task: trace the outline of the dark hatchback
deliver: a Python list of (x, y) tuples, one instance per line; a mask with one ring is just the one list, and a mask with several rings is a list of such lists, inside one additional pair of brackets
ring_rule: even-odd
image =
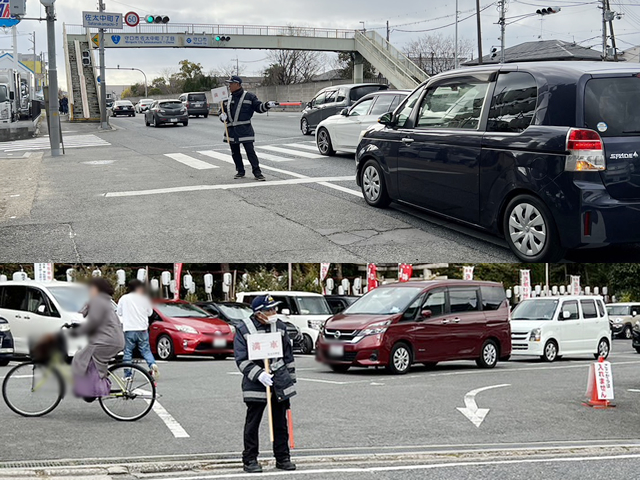
[(524, 262), (552, 261), (562, 258), (567, 249), (640, 241), (640, 229), (632, 227), (640, 220), (640, 83), (640, 65), (599, 62), (534, 62), (476, 67), (448, 72), (434, 77), (419, 87), (392, 114), (382, 115), (379, 124), (365, 133), (356, 153), (357, 180), (369, 205), (385, 207), (392, 201), (409, 204), (504, 236), (515, 255)]
[(180, 101), (176, 99), (177, 100), (166, 100), (154, 101), (152, 105), (144, 113), (146, 126), (158, 127), (165, 124), (176, 124), (181, 123), (185, 126), (188, 126), (189, 115), (186, 109)]
[(328, 87), (319, 91), (310, 102), (307, 103), (305, 108), (302, 112), (301, 122), (300, 124), (303, 135), (309, 135), (313, 132), (320, 122), (329, 117), (338, 114), (345, 108), (349, 107), (366, 95), (375, 92), (388, 89), (388, 85), (380, 84), (353, 84)]
[(4, 317), (0, 317), (0, 366), (7, 366), (12, 358), (14, 354), (14, 343), (9, 323)]

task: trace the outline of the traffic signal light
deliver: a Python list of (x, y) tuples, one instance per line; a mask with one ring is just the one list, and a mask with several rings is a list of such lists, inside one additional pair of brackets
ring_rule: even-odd
[(154, 15), (147, 15), (145, 18), (146, 23), (151, 24), (165, 24), (169, 23), (170, 19), (168, 16)]
[(546, 15), (558, 13), (561, 9), (560, 7), (547, 7), (549, 8), (538, 9), (535, 14), (542, 15)]
[(231, 40), (231, 38), (230, 36), (218, 35), (215, 37), (215, 41), (218, 42), (227, 42)]
[(91, 59), (90, 52), (85, 50), (85, 51), (82, 52), (82, 64), (87, 67), (91, 66)]
[(494, 46), (491, 50), (491, 59), (494, 59), (497, 55), (497, 48), (495, 47)]

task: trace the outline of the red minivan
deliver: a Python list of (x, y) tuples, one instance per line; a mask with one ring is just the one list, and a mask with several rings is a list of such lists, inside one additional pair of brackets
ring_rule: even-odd
[(381, 286), (369, 292), (344, 311), (327, 321), (317, 343), (316, 354), (317, 360), (330, 366), (335, 372), (346, 372), (351, 366), (370, 367), (384, 366), (392, 373), (404, 375), (415, 362), (433, 366), (438, 362), (457, 360), (475, 360), (479, 367), (493, 368), (499, 360), (508, 360), (511, 353), (511, 335), (509, 317), (509, 306), (503, 286), (498, 283), (476, 281), (439, 280), (388, 284)]

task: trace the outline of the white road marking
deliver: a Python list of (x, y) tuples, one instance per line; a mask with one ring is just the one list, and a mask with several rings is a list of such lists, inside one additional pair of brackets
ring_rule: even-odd
[(293, 155), (310, 159), (322, 159), (326, 157), (321, 156), (323, 155), (299, 151), (292, 151), (291, 149), (287, 149), (275, 146), (259, 146), (257, 148), (290, 155)]
[(464, 397), (465, 407), (458, 407), (457, 409), (471, 421), (476, 427), (480, 427), (490, 410), (486, 409), (478, 408), (474, 397), (479, 393), (492, 389), (500, 388), (510, 386), (510, 384), (500, 384), (502, 385), (497, 385), (480, 388), (468, 392)]
[[(199, 154), (220, 160), (230, 164), (235, 165), (231, 156), (217, 151), (207, 150), (209, 151), (198, 151)], [(308, 176), (270, 166), (260, 165), (261, 169), (266, 170), (272, 171), (283, 174), (292, 176), (298, 178), (309, 178)], [(250, 167), (250, 165), (245, 159), (244, 165)]]
[[(49, 139), (45, 138), (37, 138), (35, 139), (21, 140), (10, 142), (3, 142), (0, 146), (0, 151), (10, 152), (13, 151), (36, 150), (46, 150), (50, 148)], [(64, 136), (63, 139), (65, 148), (76, 148), (96, 146), (110, 146), (110, 143), (93, 134), (87, 135), (78, 135)]]
[(504, 465), (554, 463), (572, 463), (590, 461), (602, 461), (626, 459), (640, 459), (640, 454), (627, 454), (623, 455), (592, 456), (582, 457), (538, 458), (513, 459), (509, 460), (463, 461), (416, 465), (401, 465), (366, 467), (347, 467), (308, 469), (292, 471), (272, 471), (259, 474), (253, 473), (236, 473), (178, 477), (153, 477), (156, 478), (170, 478), (174, 480), (209, 480), (229, 478), (251, 478), (285, 476), (329, 474), (349, 473), (360, 474), (368, 474), (382, 472), (461, 468)]
[(269, 160), (275, 162), (287, 162), (294, 161), (297, 159), (291, 158), (287, 158), (262, 152), (259, 152), (258, 155), (259, 159)]
[(324, 186), (350, 194), (358, 197), (363, 198), (363, 195), (361, 191), (355, 190), (345, 187), (339, 185), (335, 185), (324, 182), (323, 182), (319, 184), (323, 186)]
[(353, 181), (353, 176), (345, 176), (341, 177), (316, 177), (300, 178), (284, 180), (275, 180), (267, 182), (255, 182), (250, 183), (244, 182), (239, 182), (231, 184), (205, 185), (198, 185), (178, 187), (174, 187), (135, 191), (113, 192), (109, 192), (103, 195), (108, 198), (117, 197), (123, 197), (140, 196), (173, 193), (196, 191), (215, 190), (224, 190), (265, 187), (293, 185), (342, 181)]
[(179, 153), (173, 153), (171, 154), (165, 154), (165, 156), (177, 161), (192, 168), (200, 170), (206, 169), (210, 169), (219, 168), (219, 167), (195, 158), (185, 154)]
[(294, 148), (299, 148), (312, 151), (316, 153), (316, 154), (319, 152), (317, 146), (309, 144), (295, 143), (293, 144), (286, 144), (283, 146)]
[[(156, 413), (169, 429), (175, 438), (190, 438), (189, 434), (184, 429), (175, 419), (156, 399), (153, 406), (153, 411)], [(141, 390), (143, 395), (151, 395), (152, 392)], [(145, 399), (148, 404), (152, 400)]]
[(628, 389), (629, 392), (640, 393), (640, 389)]

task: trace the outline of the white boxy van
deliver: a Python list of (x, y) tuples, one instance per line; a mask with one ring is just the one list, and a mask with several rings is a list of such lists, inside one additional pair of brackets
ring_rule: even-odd
[[(65, 323), (80, 323), (84, 321), (80, 311), (86, 304), (89, 298), (87, 286), (81, 284), (55, 281), (43, 283), (32, 281), (8, 281), (0, 283), (0, 317), (4, 317), (9, 323), (14, 340), (15, 355), (29, 355), (29, 338), (37, 338), (45, 334), (58, 332)], [(87, 341), (82, 338), (68, 340), (68, 355), (73, 356)]]
[(314, 350), (319, 333), (327, 319), (332, 316), (331, 310), (324, 296), (316, 293), (288, 291), (278, 291), (268, 292), (242, 292), (237, 294), (236, 298), (238, 302), (249, 304), (258, 296), (270, 294), (275, 300), (281, 302), (277, 309), (280, 319), (291, 323), (300, 329), (304, 339), (301, 349), (301, 353), (308, 354)]
[(565, 355), (593, 355), (596, 359), (600, 356), (607, 358), (611, 348), (611, 334), (608, 316), (603, 299), (598, 296), (561, 296), (557, 297), (541, 297), (524, 300), (515, 307), (511, 315), (512, 356), (538, 356), (551, 363)]

